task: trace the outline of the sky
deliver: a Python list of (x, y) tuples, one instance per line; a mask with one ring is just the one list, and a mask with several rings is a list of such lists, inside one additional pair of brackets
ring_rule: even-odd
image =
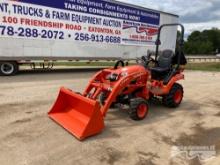
[(216, 28), (220, 28), (220, 0), (119, 0), (119, 1), (136, 5), (153, 9), (159, 10), (170, 13), (176, 14), (180, 16), (180, 22), (183, 23), (186, 29), (186, 34), (188, 35), (193, 31), (197, 30), (201, 31), (205, 29), (210, 29), (214, 27)]

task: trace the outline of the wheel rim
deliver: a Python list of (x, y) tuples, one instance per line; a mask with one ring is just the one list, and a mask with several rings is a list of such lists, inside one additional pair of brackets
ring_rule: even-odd
[(182, 91), (181, 90), (177, 90), (174, 95), (174, 102), (177, 103), (177, 104), (181, 102), (183, 95)]
[(145, 117), (147, 112), (148, 112), (148, 106), (146, 104), (142, 104), (138, 106), (137, 114), (139, 118), (141, 118)]
[(9, 63), (4, 63), (1, 65), (1, 69), (2, 73), (5, 73), (3, 74), (9, 75), (13, 73), (14, 69), (14, 68), (13, 64)]

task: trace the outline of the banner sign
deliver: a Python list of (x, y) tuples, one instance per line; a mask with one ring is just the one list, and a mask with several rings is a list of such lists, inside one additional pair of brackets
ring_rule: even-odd
[(155, 42), (156, 37), (160, 23), (160, 13), (137, 8), (124, 5), (120, 3), (115, 3), (102, 0), (59, 0), (53, 1), (31, 0), (24, 0), (10, 1), (0, 0), (0, 37), (9, 37), (29, 39), (60, 40), (76, 42), (102, 43), (111, 44), (134, 45), (148, 45)]

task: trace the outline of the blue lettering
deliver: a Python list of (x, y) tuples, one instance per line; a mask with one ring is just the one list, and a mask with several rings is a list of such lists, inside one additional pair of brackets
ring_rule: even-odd
[(53, 11), (52, 14), (52, 18), (54, 19), (65, 20), (70, 21), (70, 13), (61, 12), (55, 11)]
[(12, 4), (13, 8), (15, 14), (23, 15), (27, 15), (35, 17), (43, 17), (43, 10), (38, 8), (29, 7), (27, 6), (23, 6), (14, 4), (13, 5)]
[(8, 4), (6, 3), (0, 3), (0, 12), (8, 12)]

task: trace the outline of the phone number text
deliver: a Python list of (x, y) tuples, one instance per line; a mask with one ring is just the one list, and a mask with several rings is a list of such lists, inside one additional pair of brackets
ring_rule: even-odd
[(87, 42), (108, 43), (117, 44), (121, 43), (121, 37), (115, 36), (107, 36), (99, 34), (80, 33), (76, 32), (77, 33), (71, 34), (72, 33), (65, 35), (66, 34), (62, 31), (52, 30), (41, 30), (33, 28), (14, 27), (12, 26), (0, 26), (0, 35), (5, 36), (14, 37), (14, 36), (18, 37), (29, 38), (35, 38), (50, 39), (54, 39), (63, 40), (66, 38), (74, 38), (72, 39), (76, 41)]

